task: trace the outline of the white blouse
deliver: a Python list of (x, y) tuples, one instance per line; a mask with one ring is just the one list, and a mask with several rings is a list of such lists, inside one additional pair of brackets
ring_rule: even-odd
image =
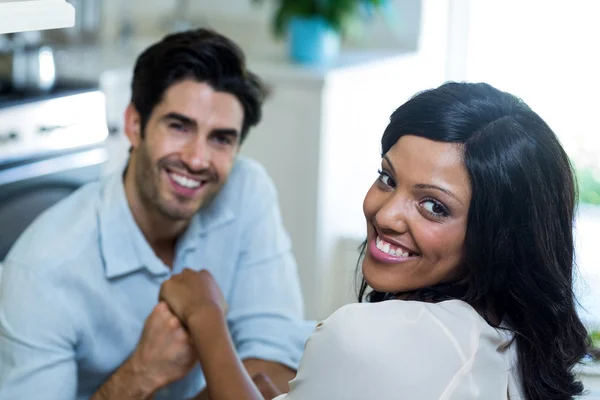
[(290, 393), (279, 396), (276, 400), (378, 400), (391, 399), (414, 400), (467, 400), (474, 399), (497, 400), (524, 400), (516, 365), (515, 343), (508, 346), (512, 334), (491, 327), (469, 304), (458, 300), (430, 303), (411, 301), (391, 300), (386, 302), (353, 304), (342, 307), (319, 325), (309, 339), (295, 379), (290, 382)]

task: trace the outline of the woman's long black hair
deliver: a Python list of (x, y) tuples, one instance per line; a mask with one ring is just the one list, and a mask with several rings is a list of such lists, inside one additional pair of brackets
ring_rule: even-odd
[[(587, 332), (576, 312), (576, 302), (573, 290), (574, 266), (573, 222), (577, 200), (576, 184), (571, 164), (556, 136), (546, 123), (521, 100), (484, 83), (456, 83), (452, 82), (416, 95), (393, 113), (382, 138), (382, 154), (386, 154), (402, 135), (410, 134), (436, 141), (461, 144), (464, 150), (464, 161), (469, 174), (472, 191), (465, 242), (465, 256), (460, 279), (409, 293), (401, 293), (402, 297), (426, 301), (461, 299), (472, 305), (475, 309), (491, 311), (506, 322), (515, 334), (520, 372), (526, 397), (530, 400), (556, 400), (571, 399), (582, 392), (583, 386), (574, 376), (572, 368), (585, 355), (588, 344)], [(397, 297), (398, 293), (371, 292), (363, 279), (358, 299), (375, 302)], [(484, 311), (484, 317), (492, 324)]]

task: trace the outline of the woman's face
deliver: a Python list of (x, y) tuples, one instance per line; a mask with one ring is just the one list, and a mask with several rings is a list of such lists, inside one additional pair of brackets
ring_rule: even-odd
[(463, 258), (464, 244), (471, 192), (467, 170), (463, 162), (463, 152), (460, 145), (433, 141), (412, 135), (407, 135), (400, 138), (383, 158), (380, 175), (366, 195), (363, 206), (367, 224), (367, 247), (362, 269), (366, 282), (376, 291), (393, 293), (409, 291), (437, 284), (454, 276)]

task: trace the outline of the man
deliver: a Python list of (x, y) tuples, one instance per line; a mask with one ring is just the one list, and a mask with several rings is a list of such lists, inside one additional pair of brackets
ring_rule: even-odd
[(287, 391), (286, 383), (293, 377), (310, 328), (302, 319), (302, 299), (290, 242), (281, 222), (275, 187), (261, 166), (237, 154), (250, 128), (260, 122), (263, 90), (257, 77), (246, 69), (243, 52), (227, 38), (206, 29), (170, 35), (144, 52), (136, 62), (132, 86), (132, 100), (125, 114), (125, 130), (133, 148), (125, 171), (106, 180), (86, 186), (39, 217), (18, 240), (5, 260), (0, 287), (0, 399), (129, 399), (156, 398), (181, 399), (193, 397), (206, 385), (186, 331), (165, 306), (157, 301), (161, 283), (186, 268), (210, 270), (227, 298), (229, 330), (237, 351), (250, 375), (268, 376), (279, 388)]

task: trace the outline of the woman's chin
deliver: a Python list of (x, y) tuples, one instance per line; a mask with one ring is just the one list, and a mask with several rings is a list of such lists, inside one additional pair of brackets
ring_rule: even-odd
[(368, 260), (364, 259), (362, 267), (362, 273), (364, 281), (365, 281), (370, 289), (383, 293), (398, 293), (413, 290), (411, 288), (401, 282), (397, 282), (398, 278), (397, 273), (392, 273), (392, 271), (386, 270), (381, 270), (373, 265), (370, 265)]
[(385, 293), (397, 293), (400, 291), (396, 285), (390, 285), (388, 279), (386, 283), (386, 279), (381, 277), (373, 276), (373, 274), (366, 274), (365, 275), (363, 271), (363, 278), (366, 283), (370, 289), (378, 292)]

